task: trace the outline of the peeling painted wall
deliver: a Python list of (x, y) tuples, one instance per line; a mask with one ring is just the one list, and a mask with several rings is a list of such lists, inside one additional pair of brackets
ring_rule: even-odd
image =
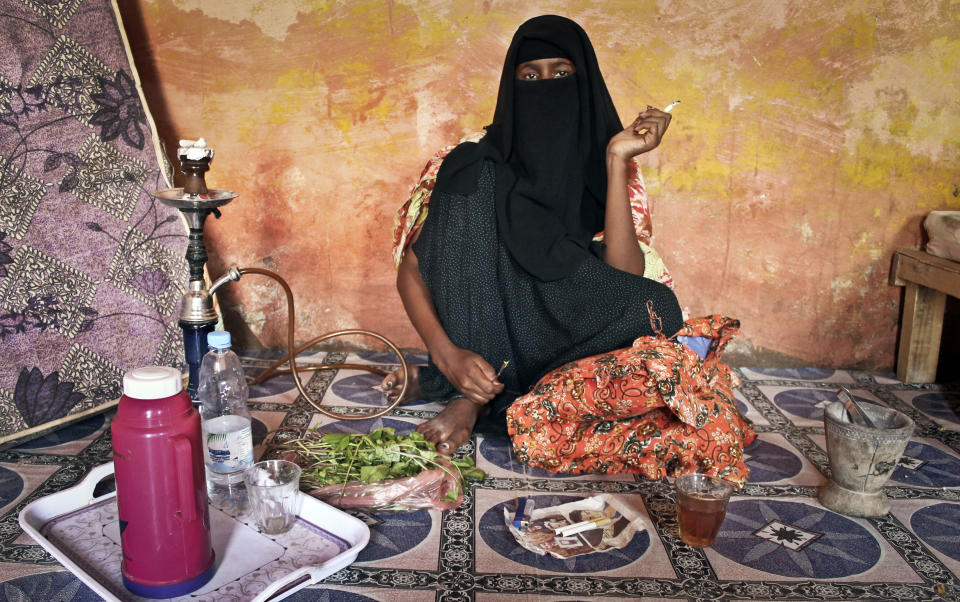
[[(654, 242), (674, 273), (681, 302), (694, 314), (723, 313), (741, 318), (744, 332), (735, 350), (747, 361), (876, 368), (893, 366), (900, 291), (886, 284), (891, 254), (899, 246), (921, 244), (921, 220), (932, 209), (960, 209), (960, 4), (956, 0), (867, 2), (787, 1), (566, 1), (518, 3), (505, 1), (142, 0), (121, 4), (147, 97), (169, 149), (178, 138), (204, 136), (217, 151), (208, 183), (241, 194), (206, 230), (214, 277), (231, 264), (273, 268), (287, 279), (296, 296), (298, 340), (345, 327), (373, 328), (405, 347), (422, 346), (401, 308), (389, 255), (392, 216), (432, 152), (490, 121), (504, 52), (515, 28), (525, 19), (543, 13), (565, 14), (581, 23), (591, 36), (611, 92), (624, 120), (645, 106), (683, 99), (662, 147), (644, 158), (645, 174), (654, 204)], [(224, 290), (228, 322), (250, 344), (278, 345), (285, 341), (286, 313), (282, 291), (271, 282), (250, 276)]]

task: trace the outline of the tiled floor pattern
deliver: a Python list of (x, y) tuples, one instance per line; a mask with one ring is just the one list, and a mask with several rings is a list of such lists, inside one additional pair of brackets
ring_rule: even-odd
[[(960, 599), (960, 387), (905, 385), (886, 375), (816, 369), (767, 370), (739, 369), (744, 383), (736, 393), (742, 412), (755, 422), (759, 437), (745, 452), (752, 472), (749, 484), (732, 498), (717, 544), (706, 550), (694, 550), (678, 541), (672, 485), (628, 476), (584, 476), (556, 475), (519, 465), (505, 442), (480, 438), (463, 447), (490, 476), (472, 487), (460, 509), (443, 513), (425, 510), (403, 514), (360, 514), (371, 528), (371, 541), (354, 564), (288, 600), (385, 601), (444, 600), (506, 601), (613, 600), (906, 600)], [(27, 502), (76, 483), (90, 467), (110, 460), (109, 416), (97, 416), (0, 454), (0, 598), (85, 600), (97, 597), (20, 531), (16, 515)], [(836, 399), (835, 390), (841, 383), (863, 400), (897, 409), (912, 417), (918, 428), (886, 490), (893, 503), (890, 515), (876, 519), (849, 518), (820, 506), (815, 495), (829, 473), (823, 425), (823, 406)], [(562, 561), (528, 552), (517, 546), (503, 525), (503, 507), (511, 507), (518, 496), (534, 497), (539, 508), (598, 493), (612, 493), (643, 516), (647, 524), (624, 549)], [(276, 428), (324, 426), (327, 430), (354, 431), (390, 426), (407, 433), (439, 408), (423, 402), (407, 405), (382, 418), (350, 422), (322, 417), (302, 398), (290, 376), (280, 376), (251, 389), (251, 406), (259, 455), (265, 435)], [(326, 370), (304, 373), (305, 388), (325, 405), (352, 412), (385, 402), (371, 388), (380, 378), (362, 370)], [(319, 353), (298, 359), (298, 364), (351, 362), (391, 369), (396, 359), (390, 356)], [(263, 369), (270, 357), (244, 357), (249, 375)]]

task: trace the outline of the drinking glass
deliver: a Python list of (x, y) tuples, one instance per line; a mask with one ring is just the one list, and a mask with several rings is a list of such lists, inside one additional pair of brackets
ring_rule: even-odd
[(721, 479), (702, 474), (690, 474), (677, 477), (676, 482), (677, 508), (680, 536), (684, 543), (693, 547), (701, 548), (713, 545), (725, 516), (726, 506), (733, 489), (732, 485)]
[(294, 525), (299, 508), (299, 483), (301, 468), (295, 463), (283, 460), (269, 460), (256, 463), (247, 470), (244, 476), (251, 508), (260, 531), (265, 534), (274, 535), (285, 533)]

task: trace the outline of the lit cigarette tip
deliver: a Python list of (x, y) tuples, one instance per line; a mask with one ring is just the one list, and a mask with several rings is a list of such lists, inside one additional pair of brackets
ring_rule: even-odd
[(663, 109), (663, 112), (670, 113), (674, 107), (680, 103), (681, 102), (680, 100), (676, 100), (668, 105)]

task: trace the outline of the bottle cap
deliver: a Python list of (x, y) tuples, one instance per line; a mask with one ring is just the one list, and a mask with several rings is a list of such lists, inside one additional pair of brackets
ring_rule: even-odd
[(172, 367), (158, 366), (149, 366), (134, 369), (126, 373), (123, 378), (123, 392), (125, 396), (136, 399), (159, 399), (174, 396), (182, 390), (182, 377), (180, 371)]
[(231, 347), (231, 334), (227, 331), (213, 331), (207, 334), (207, 342), (209, 346), (218, 349), (225, 349)]

